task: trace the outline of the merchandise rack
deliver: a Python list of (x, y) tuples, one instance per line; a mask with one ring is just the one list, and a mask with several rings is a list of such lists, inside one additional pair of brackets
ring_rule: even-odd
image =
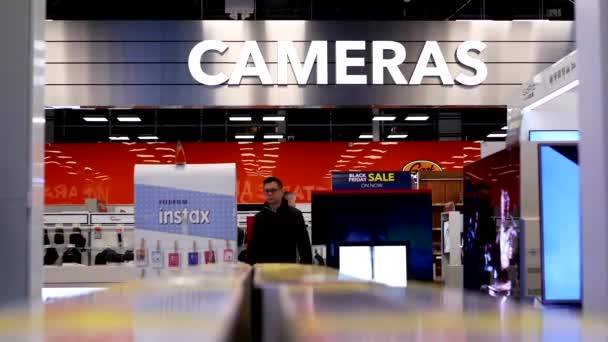
[(454, 203), (456, 210), (462, 212), (463, 206), (462, 202), (464, 186), (464, 175), (462, 171), (420, 171), (417, 176), (415, 185), (417, 189), (430, 189), (432, 192), (432, 215), (433, 251), (433, 268), (434, 280), (441, 283), (444, 279), (443, 274), (443, 255), (441, 249), (443, 236), (441, 226), (441, 214), (446, 204)]
[[(97, 254), (107, 248), (111, 248), (120, 253), (134, 249), (134, 214), (88, 213), (45, 213), (43, 217), (43, 229), (48, 231), (50, 245), (44, 245), (43, 248), (55, 248), (60, 256), (55, 264), (56, 266), (60, 266), (62, 262), (61, 257), (66, 250), (72, 246), (69, 243), (69, 237), (73, 232), (73, 228), (79, 228), (82, 234), (87, 240), (84, 247), (78, 248), (82, 253), (82, 260), (81, 264), (85, 266), (94, 266), (94, 259)], [(63, 229), (64, 244), (56, 244), (53, 237), (56, 229)], [(122, 230), (122, 246), (118, 241), (118, 231)], [(96, 238), (97, 231), (101, 233), (100, 237)]]

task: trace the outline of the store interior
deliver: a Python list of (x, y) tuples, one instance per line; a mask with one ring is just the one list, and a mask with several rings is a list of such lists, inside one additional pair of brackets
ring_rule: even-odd
[[(134, 275), (127, 270), (134, 265), (133, 252), (138, 247), (134, 234), (134, 173), (135, 165), (155, 165), (235, 163), (237, 167), (237, 225), (243, 240), (233, 247), (242, 262), (247, 248), (248, 220), (260, 210), (263, 202), (262, 181), (269, 176), (279, 176), (285, 183), (285, 190), (295, 193), (297, 206), (304, 214), (317, 262), (336, 268), (348, 259), (338, 257), (339, 245), (370, 242), (386, 244), (406, 243), (409, 263), (402, 276), (413, 275), (413, 279), (442, 282), (443, 253), (442, 248), (441, 213), (448, 204), (462, 210), (463, 168), (503, 147), (506, 130), (506, 108), (417, 108), (263, 109), (203, 109), (75, 108), (47, 108), (47, 143), (45, 147), (45, 242), (44, 273), (46, 287), (86, 284), (96, 289), (100, 285), (126, 282)], [(314, 197), (320, 203), (323, 193), (332, 190), (332, 173), (349, 172), (401, 171), (408, 175), (406, 189), (420, 189), (424, 193), (399, 195), (378, 202), (374, 210), (366, 208), (369, 198), (364, 196), (358, 201), (348, 195), (337, 202), (351, 203), (337, 210), (322, 211), (333, 205), (319, 203), (317, 226), (335, 227), (334, 220), (342, 221), (347, 235), (354, 228), (334, 214), (351, 212), (347, 208), (359, 205), (364, 218), (375, 220), (369, 213), (386, 207), (387, 215), (402, 214), (405, 207), (417, 219), (410, 222), (397, 217), (382, 224), (395, 231), (379, 239), (376, 225), (371, 222), (360, 226), (377, 231), (362, 240), (342, 237), (321, 238), (313, 227)], [(226, 247), (224, 241), (213, 241), (215, 254), (220, 255)], [(75, 251), (80, 255), (76, 263), (66, 257)], [(429, 196), (422, 206), (416, 196)], [(389, 209), (385, 204), (394, 201), (401, 203)], [(199, 245), (207, 250), (208, 242), (200, 240)], [(73, 264), (89, 266), (74, 271)], [(183, 153), (177, 153), (178, 144), (183, 147)], [(78, 246), (71, 242), (81, 240)]]
[[(562, 263), (546, 248), (563, 244), (574, 236), (548, 240), (552, 230), (580, 231), (580, 226), (568, 216), (573, 227), (564, 228), (556, 214), (562, 204), (551, 203), (553, 184), (564, 181), (552, 173), (562, 168), (557, 160), (547, 160), (545, 149), (562, 153), (566, 160), (577, 164), (576, 143), (578, 139), (575, 53), (568, 55), (533, 78), (534, 92), (526, 94), (530, 87), (523, 83), (525, 98), (506, 107), (296, 108), (137, 108), (58, 106), (46, 108), (47, 125), (44, 246), (45, 286), (96, 287), (133, 280), (134, 252), (137, 248), (134, 175), (135, 165), (164, 165), (233, 163), (236, 167), (237, 239), (233, 242), (211, 239), (197, 241), (199, 247), (220, 256), (229, 251), (242, 263), (246, 258), (252, 216), (263, 208), (262, 180), (276, 175), (285, 181), (285, 190), (295, 193), (298, 208), (303, 212), (317, 264), (343, 270), (343, 274), (375, 281), (376, 254), (389, 247), (401, 247), (404, 258), (390, 270), (406, 285), (407, 279), (432, 282), (496, 296), (539, 301), (543, 303), (580, 303), (580, 250), (573, 247), (568, 258), (578, 283), (570, 285), (569, 291), (578, 291), (579, 295), (560, 299), (551, 287), (565, 278), (550, 268)], [(334, 174), (376, 171), (406, 172), (409, 179), (402, 193), (385, 193), (381, 190), (360, 193), (340, 192)], [(558, 194), (572, 199), (572, 205), (580, 205), (575, 195)], [(566, 172), (573, 190), (578, 186)], [(89, 266), (74, 272), (72, 265)], [(364, 260), (369, 267), (357, 267)], [(540, 76), (547, 84), (535, 82)]]
[[(156, 340), (263, 341), (440, 340), (455, 338), (480, 342), (498, 336), (507, 340), (600, 340), (608, 335), (605, 316), (590, 311), (589, 294), (604, 285), (590, 285), (588, 208), (583, 206), (589, 191), (589, 143), (597, 136), (584, 136), (580, 58), (571, 21), (575, 5), (546, 7), (506, 15), (506, 8), (480, 1), (481, 18), (465, 3), (461, 7), (432, 10), (415, 1), (393, 2), (382, 11), (360, 12), (339, 1), (328, 3), (294, 1), (287, 13), (267, 4), (218, 6), (201, 0), (162, 16), (160, 6), (152, 6), (137, 19), (177, 19), (159, 22), (172, 32), (137, 32), (154, 21), (87, 22), (82, 19), (118, 19), (102, 11), (95, 14), (64, 0), (47, 7), (49, 77), (45, 87), (44, 116), (32, 121), (44, 128), (44, 147), (38, 159), (44, 178), (27, 175), (40, 186), (41, 220), (29, 220), (36, 248), (29, 266), (43, 265), (28, 289), (43, 306), (0, 305), (0, 337), (30, 339), (42, 333), (54, 340)], [(373, 68), (365, 43), (387, 37), (400, 46), (437, 46), (431, 67), (412, 57), (384, 67), (394, 82), (313, 83), (265, 84), (254, 52), (243, 64), (255, 81), (214, 86), (179, 80), (190, 65), (182, 58), (190, 43), (216, 35), (236, 46), (259, 38), (265, 55), (275, 57), (269, 45), (302, 33), (298, 44), (324, 38), (335, 51), (338, 40), (362, 34), (363, 47), (353, 59), (363, 64), (344, 67), (346, 76), (369, 78)], [(301, 235), (263, 246), (293, 252), (295, 264), (253, 262), (253, 235), (260, 230), (260, 213), (275, 215), (272, 230), (288, 222), (287, 213), (296, 214)], [(489, 51), (477, 50), (477, 67), (462, 73), (485, 71), (484, 80), (475, 85), (444, 81), (463, 56), (438, 59), (444, 49), (454, 49), (465, 35), (488, 38)], [(376, 33), (350, 23), (337, 32), (335, 18), (353, 20), (362, 16), (369, 20), (387, 20)], [(420, 68), (426, 81), (409, 84), (396, 82), (393, 72)], [(219, 55), (198, 62), (216, 72), (233, 61), (234, 55)], [(241, 34), (217, 30), (224, 18), (241, 19)], [(420, 30), (393, 17), (446, 20), (431, 30), (432, 22), (422, 22)], [(310, 243), (313, 265), (305, 265), (301, 237)], [(32, 213), (37, 194), (28, 193), (28, 215)], [(280, 192), (280, 206), (263, 202)], [(133, 20), (132, 9), (125, 9), (122, 19)], [(367, 75), (347, 75), (354, 66)], [(406, 27), (403, 38), (395, 29)], [(266, 189), (267, 181), (279, 188)]]

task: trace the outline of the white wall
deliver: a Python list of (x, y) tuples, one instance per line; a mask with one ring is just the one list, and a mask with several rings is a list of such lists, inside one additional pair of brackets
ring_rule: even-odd
[(506, 142), (503, 142), (499, 141), (497, 142), (482, 142), (481, 145), (481, 158), (484, 158), (500, 151), (506, 148)]
[(532, 111), (524, 113), (522, 120), (520, 134), (520, 141), (529, 141), (529, 131), (534, 130), (579, 130), (578, 115), (578, 95), (576, 88), (568, 92)]

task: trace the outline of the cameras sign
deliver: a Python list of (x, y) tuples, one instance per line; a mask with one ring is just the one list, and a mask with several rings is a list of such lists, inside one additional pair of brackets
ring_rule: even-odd
[(375, 172), (360, 172), (336, 172), (332, 173), (332, 190), (407, 190), (411, 189), (411, 174), (407, 172), (383, 172), (379, 171)]

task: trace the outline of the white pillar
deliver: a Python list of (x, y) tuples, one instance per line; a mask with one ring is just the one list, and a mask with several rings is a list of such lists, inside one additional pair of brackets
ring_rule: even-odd
[(43, 102), (45, 59), (44, 28), (45, 0), (0, 0), (0, 7), (0, 83), (0, 110), (2, 121), (0, 128), (0, 261), (2, 265), (0, 287), (0, 306), (15, 304), (30, 304), (37, 305), (41, 300), (42, 228), (42, 212), (44, 187), (43, 176), (44, 121)]
[(576, 22), (578, 57), (577, 65), (579, 78), (581, 82), (579, 89), (579, 115), (581, 135), (580, 150), (581, 175), (583, 279), (583, 305), (586, 313), (608, 313), (608, 148), (608, 68), (608, 0), (576, 0)]

